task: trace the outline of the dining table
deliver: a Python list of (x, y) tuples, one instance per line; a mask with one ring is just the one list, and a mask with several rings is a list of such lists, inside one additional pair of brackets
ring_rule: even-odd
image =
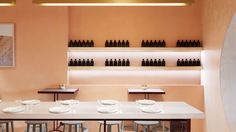
[[(80, 101), (79, 103), (72, 105), (65, 105), (54, 102), (41, 102), (35, 105), (31, 106), (31, 110), (23, 109), (22, 111), (13, 113), (9, 112), (5, 112), (4, 109), (11, 107), (20, 107), (24, 108), (26, 106), (21, 104), (17, 104), (16, 102), (2, 101), (0, 104), (0, 121), (9, 120), (17, 121), (32, 120), (36, 120), (49, 121), (54, 120), (69, 121), (67, 120), (73, 121), (77, 121), (81, 120), (86, 121), (104, 121), (104, 132), (106, 132), (106, 125), (107, 121), (122, 120), (126, 120), (157, 121), (187, 121), (187, 132), (191, 132), (191, 119), (204, 119), (205, 116), (203, 112), (196, 108), (184, 102), (163, 102), (165, 101), (156, 102), (154, 106), (158, 108), (158, 111), (151, 112), (149, 111), (144, 111), (143, 108), (147, 106), (141, 105), (136, 102), (119, 102), (118, 105), (111, 107), (117, 109), (117, 111), (109, 113), (110, 112), (99, 112), (99, 108), (107, 106), (102, 105), (96, 101)], [(66, 107), (70, 110), (59, 113), (54, 113), (49, 110), (56, 107)], [(171, 132), (174, 132), (173, 128), (169, 128)]]

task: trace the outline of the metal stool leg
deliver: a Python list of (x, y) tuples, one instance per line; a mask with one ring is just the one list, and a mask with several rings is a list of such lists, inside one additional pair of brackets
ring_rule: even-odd
[(69, 125), (69, 132), (72, 132), (72, 127), (73, 126)]
[(14, 132), (14, 122), (12, 121), (10, 122), (11, 126), (11, 131)]
[(33, 132), (36, 132), (36, 126), (37, 125), (33, 124)]
[(6, 123), (6, 132), (9, 132), (9, 123)]
[(99, 132), (101, 132), (101, 129), (102, 125), (100, 123), (99, 128)]

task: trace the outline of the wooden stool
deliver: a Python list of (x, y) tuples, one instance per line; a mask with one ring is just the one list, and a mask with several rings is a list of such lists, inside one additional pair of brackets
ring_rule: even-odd
[[(6, 128), (6, 132), (10, 132), (9, 125), (11, 125), (11, 132), (14, 132), (14, 125), (13, 121), (0, 121), (0, 125), (2, 126), (2, 132), (4, 132), (4, 131)], [(4, 126), (5, 124), (5, 128)]]
[(31, 129), (32, 127), (32, 131), (31, 132), (36, 132), (37, 132), (37, 128), (39, 128), (39, 132), (48, 132), (47, 123), (48, 122), (42, 121), (26, 121), (27, 127), (26, 132), (30, 132)]
[(72, 132), (74, 127), (74, 132), (88, 132), (88, 129), (83, 126), (83, 123), (86, 121), (64, 121), (60, 123), (63, 125), (63, 132), (66, 132), (66, 127), (67, 125), (69, 129), (68, 132)]

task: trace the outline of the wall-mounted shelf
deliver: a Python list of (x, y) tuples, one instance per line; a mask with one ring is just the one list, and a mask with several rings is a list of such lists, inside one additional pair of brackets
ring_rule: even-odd
[(170, 67), (149, 67), (133, 66), (123, 66), (125, 67), (119, 66), (108, 67), (102, 66), (82, 66), (78, 67), (74, 66), (70, 66), (72, 67), (68, 67), (68, 70), (73, 71), (90, 70), (94, 70), (111, 71), (145, 71), (152, 70), (150, 71), (157, 70), (175, 70), (179, 71), (184, 70), (201, 70), (204, 69), (200, 66), (186, 66)]
[(69, 47), (68, 50), (68, 52), (200, 52), (204, 49), (201, 47)]

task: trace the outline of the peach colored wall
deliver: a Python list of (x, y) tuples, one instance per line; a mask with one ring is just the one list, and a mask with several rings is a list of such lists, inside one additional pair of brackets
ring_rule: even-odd
[(220, 83), (219, 79), (221, 50), (223, 43), (225, 34), (233, 14), (236, 10), (236, 0), (203, 0), (203, 31), (204, 53), (203, 57), (204, 67), (204, 72), (203, 76), (202, 81), (204, 85), (205, 103), (206, 121), (206, 132), (227, 132), (229, 131), (227, 123), (225, 118), (220, 92)]

